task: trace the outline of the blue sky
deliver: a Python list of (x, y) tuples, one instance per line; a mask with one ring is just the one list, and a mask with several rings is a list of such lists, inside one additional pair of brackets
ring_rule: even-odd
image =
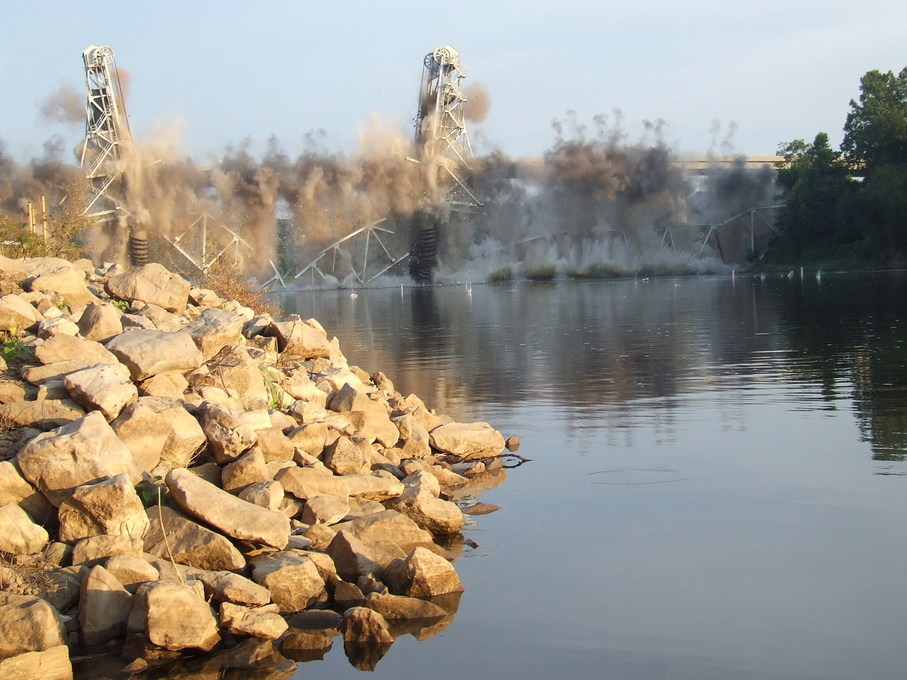
[(0, 45), (0, 90), (5, 94), (0, 136), (8, 154), (21, 161), (41, 154), (44, 142), (59, 134), (66, 148), (75, 147), (83, 132), (83, 123), (56, 123), (40, 113), (42, 103), (62, 88), (84, 97), (83, 49), (93, 44), (112, 46), (119, 67), (128, 73), (128, 114), (134, 134), (140, 138), (162, 130), (179, 142), (182, 153), (202, 161), (217, 158), (227, 146), (250, 140), (252, 153), (260, 152), (273, 134), (291, 157), (303, 150), (305, 134), (324, 130), (324, 149), (352, 153), (358, 132), (377, 121), (411, 133), (424, 54), (445, 43), (459, 49), (468, 84), (481, 84), (491, 98), (487, 119), (469, 129), (477, 152), (499, 149), (512, 156), (541, 155), (555, 141), (551, 123), (575, 110), (578, 121), (592, 126), (594, 115), (604, 114), (613, 122), (618, 109), (631, 141), (641, 137), (644, 120), (664, 120), (664, 139), (681, 154), (727, 150), (750, 155), (773, 155), (779, 143), (825, 131), (837, 145), (850, 100), (858, 96), (859, 77), (869, 69), (898, 70), (907, 65), (907, 4), (900, 0), (866, 0), (862, 3), (777, 1), (739, 3), (711, 0), (627, 2), (540, 1), (382, 2), (245, 2), (192, 0), (145, 3), (27, 2), (0, 0), (4, 28)]

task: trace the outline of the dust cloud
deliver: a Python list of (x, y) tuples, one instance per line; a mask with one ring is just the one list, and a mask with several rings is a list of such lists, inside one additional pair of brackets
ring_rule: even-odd
[[(360, 128), (352, 154), (330, 153), (323, 130), (308, 132), (303, 152), (292, 158), (273, 137), (262, 155), (252, 155), (248, 143), (225, 148), (215, 162), (199, 162), (182, 153), (180, 120), (123, 142), (116, 164), (120, 218), (98, 223), (85, 238), (99, 261), (126, 261), (129, 232), (147, 233), (151, 258), (190, 275), (225, 256), (251, 278), (264, 282), (278, 271), (285, 281), (306, 285), (358, 285), (371, 276), (366, 264), (406, 278), (404, 261), (411, 245), (410, 229), (417, 215), (431, 214), (441, 223), (436, 282), (523, 276), (591, 276), (727, 270), (713, 243), (697, 246), (706, 237), (691, 224), (709, 223), (772, 199), (774, 172), (770, 167), (754, 173), (741, 164), (696, 179), (687, 174), (676, 152), (663, 140), (663, 121), (647, 122), (642, 140), (628, 140), (619, 112), (594, 117), (590, 126), (572, 112), (552, 124), (554, 141), (541, 158), (514, 160), (497, 151), (458, 165), (429, 142), (417, 148), (414, 133), (372, 116)], [(25, 203), (45, 195), (53, 206), (64, 199), (65, 187), (82, 176), (80, 169), (66, 159), (58, 138), (47, 143), (43, 157), (21, 165), (8, 156), (0, 142), (0, 208), (11, 219), (21, 221)], [(74, 92), (62, 85), (41, 106), (41, 114), (64, 123), (83, 120), (84, 107)], [(487, 116), (491, 99), (482, 85), (467, 89), (466, 118), (477, 123)], [(479, 200), (464, 210), (445, 200), (456, 178)], [(125, 92), (126, 76), (120, 71), (120, 89)]]

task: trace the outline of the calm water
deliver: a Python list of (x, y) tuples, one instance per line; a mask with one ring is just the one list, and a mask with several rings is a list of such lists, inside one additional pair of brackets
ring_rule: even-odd
[[(442, 634), (420, 642), (409, 636), (397, 639), (372, 676), (392, 678), (673, 678), (903, 678), (907, 672), (907, 476), (907, 273), (849, 275), (695, 278), (390, 289), (305, 293), (286, 301), (287, 310), (318, 318), (340, 343), (351, 364), (386, 373), (403, 393), (415, 392), (436, 409), (460, 420), (484, 420), (523, 439), (520, 453), (533, 461), (509, 472), (504, 485), (483, 492), (481, 500), (503, 506), (496, 514), (476, 518), (465, 533), (481, 545), (456, 562), (466, 588), (456, 619)], [(338, 641), (324, 660), (299, 665), (298, 678), (358, 677)]]

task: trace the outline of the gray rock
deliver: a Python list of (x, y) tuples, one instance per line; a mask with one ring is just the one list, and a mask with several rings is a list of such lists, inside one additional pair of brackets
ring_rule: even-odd
[(190, 286), (186, 280), (157, 263), (151, 263), (133, 271), (111, 276), (105, 284), (107, 290), (113, 297), (132, 302), (136, 300), (160, 306), (169, 311), (180, 313), (186, 308)]
[(126, 331), (110, 340), (106, 346), (119, 360), (129, 368), (133, 380), (140, 381), (165, 371), (189, 371), (201, 365), (203, 358), (190, 336), (182, 333), (168, 333), (163, 331), (139, 329)]

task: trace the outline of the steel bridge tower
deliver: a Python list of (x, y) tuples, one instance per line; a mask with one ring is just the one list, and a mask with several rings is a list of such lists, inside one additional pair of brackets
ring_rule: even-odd
[[(466, 98), (462, 90), (462, 82), (466, 76), (461, 66), (459, 52), (447, 44), (437, 48), (424, 57), (418, 109), (415, 121), (415, 143), (420, 155), (419, 161), (426, 166), (429, 184), (438, 188), (442, 200), (451, 211), (469, 212), (483, 205), (467, 184), (472, 171), (473, 155), (466, 128)], [(410, 273), (417, 280), (430, 282), (437, 257), (440, 234), (440, 215), (430, 210), (421, 210), (411, 220)]]

